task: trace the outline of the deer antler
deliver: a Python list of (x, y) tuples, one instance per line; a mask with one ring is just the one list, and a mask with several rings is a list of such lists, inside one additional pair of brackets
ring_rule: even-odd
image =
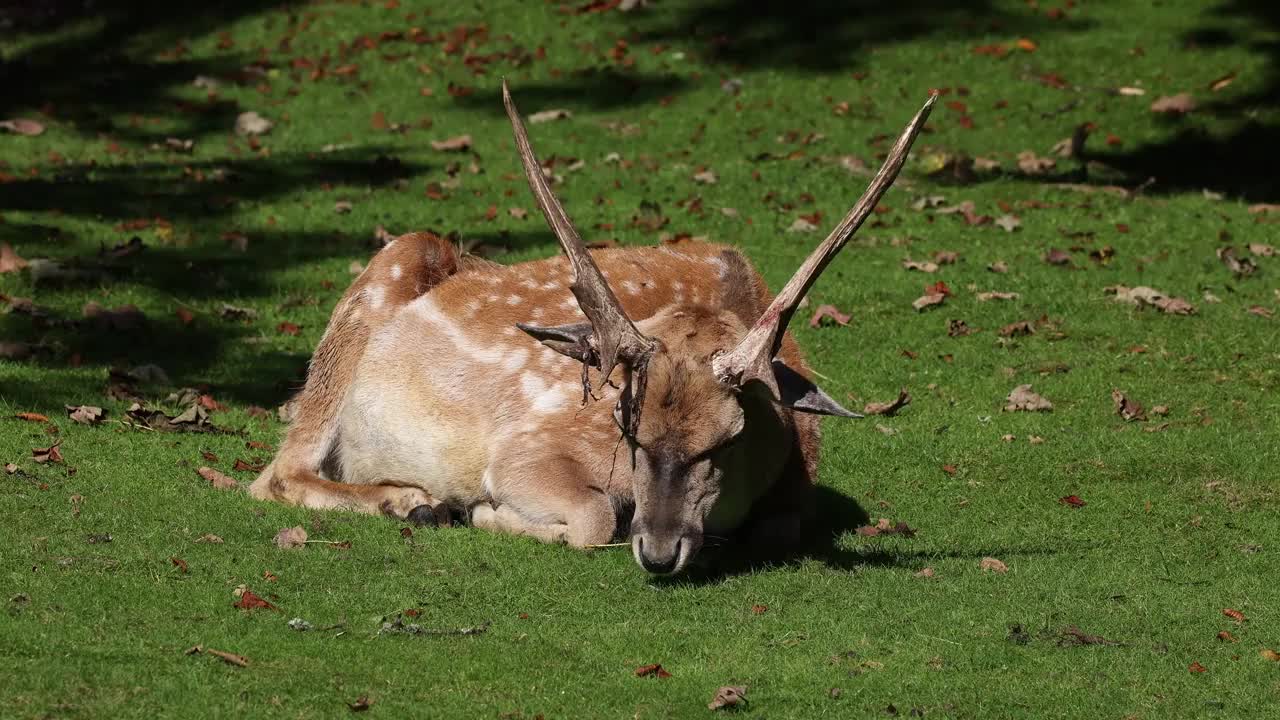
[(713, 371), (721, 382), (741, 387), (753, 380), (763, 383), (777, 400), (781, 397), (771, 362), (779, 349), (787, 326), (800, 301), (828, 264), (840, 251), (872, 211), (899, 174), (910, 148), (929, 115), (937, 96), (931, 95), (903, 132), (890, 151), (883, 165), (857, 203), (804, 263), (778, 294), (740, 343), (731, 350), (713, 359)]
[[(536, 202), (557, 238), (573, 269), (573, 278), (570, 289), (593, 328), (593, 349), (602, 373), (598, 387), (602, 387), (615, 367), (622, 363), (627, 371), (623, 408), (625, 423), (629, 430), (634, 430), (633, 423), (638, 421), (640, 400), (643, 396), (645, 367), (654, 349), (654, 343), (637, 329), (628, 317), (583, 243), (572, 222), (551, 189), (530, 144), (526, 130), (504, 79), (502, 85), (504, 105), (512, 126), (517, 149)], [(637, 375), (635, 393), (630, 390), (632, 375)]]

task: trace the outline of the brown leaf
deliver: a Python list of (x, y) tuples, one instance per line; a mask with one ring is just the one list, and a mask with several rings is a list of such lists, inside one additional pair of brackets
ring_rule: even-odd
[(198, 543), (221, 544), (225, 541), (220, 536), (206, 533), (202, 535), (194, 541)]
[(760, 604), (754, 604), (751, 609), (752, 613), (756, 615), (761, 615), (768, 611), (768, 606)]
[(1273, 317), (1273, 311), (1263, 306), (1255, 305), (1248, 308), (1247, 312), (1264, 318), (1269, 318)]
[(1232, 71), (1213, 80), (1207, 87), (1213, 92), (1217, 92), (1227, 87), (1233, 82), (1237, 75), (1236, 71)]
[(1216, 252), (1217, 256), (1223, 264), (1234, 274), (1238, 277), (1245, 277), (1253, 274), (1258, 269), (1256, 264), (1250, 257), (1238, 257), (1235, 247), (1219, 247)]
[(1155, 307), (1165, 313), (1179, 315), (1189, 315), (1195, 313), (1195, 307), (1183, 299), (1168, 297), (1159, 291), (1149, 287), (1141, 286), (1131, 288), (1121, 285), (1105, 287), (1104, 292), (1115, 295), (1116, 302), (1125, 302), (1136, 305), (1149, 305)]
[(717, 710), (729, 708), (736, 708), (747, 703), (747, 699), (745, 695), (746, 688), (739, 686), (726, 686), (718, 689), (713, 698), (708, 704), (708, 708), (712, 710)]
[(528, 215), (528, 211), (520, 207), (510, 207), (508, 210), (508, 214), (513, 218), (519, 220), (525, 219)]
[(1197, 108), (1197, 104), (1194, 98), (1188, 93), (1181, 93), (1171, 96), (1163, 96), (1154, 101), (1150, 107), (1151, 112), (1163, 113), (1182, 114), (1190, 112)]
[(306, 530), (300, 526), (282, 529), (275, 535), (274, 542), (277, 547), (283, 549), (291, 549), (304, 547), (308, 537)]
[(272, 129), (274, 123), (253, 111), (248, 111), (237, 116), (234, 127), (236, 135), (251, 137), (266, 134)]
[(1237, 642), (1237, 638), (1233, 634), (1228, 631), (1223, 631), (1217, 632), (1217, 637), (1220, 641), (1224, 642), (1228, 642), (1232, 643)]
[(0, 244), (0, 274), (17, 272), (28, 266), (28, 262), (17, 254), (9, 243), (4, 242)]
[(855, 529), (855, 533), (861, 536), (868, 537), (873, 537), (893, 535), (899, 535), (909, 538), (914, 537), (916, 530), (904, 522), (894, 522), (886, 518), (879, 518), (875, 526), (861, 526)]
[(1059, 498), (1059, 502), (1064, 505), (1074, 508), (1080, 508), (1088, 504), (1076, 495), (1069, 495)]
[(18, 466), (14, 463), (6, 463), (4, 467), (6, 474), (13, 475), (18, 471)]
[(1004, 408), (1005, 411), (1050, 411), (1054, 408), (1051, 402), (1032, 391), (1032, 385), (1025, 384), (1016, 387), (1007, 397), (1007, 403)]
[(251, 463), (237, 457), (233, 465), (233, 471), (260, 473), (265, 469), (267, 463), (261, 462)]
[(1207, 672), (1207, 668), (1200, 663), (1201, 662), (1196, 661), (1187, 667), (1190, 673), (1203, 673)]
[(978, 331), (968, 325), (964, 320), (959, 320), (953, 319), (948, 321), (948, 337), (964, 337)]
[(292, 336), (297, 336), (301, 329), (299, 325), (289, 322), (282, 322), (277, 325), (277, 332), (280, 334)]
[(17, 419), (32, 422), (48, 422), (49, 418), (46, 416), (38, 413), (30, 412), (20, 412), (13, 415)]
[(533, 113), (527, 116), (527, 121), (531, 124), (538, 124), (572, 118), (573, 113), (566, 109), (550, 109)]
[(214, 489), (223, 490), (238, 489), (238, 484), (236, 480), (212, 468), (206, 467), (200, 467), (197, 471), (200, 476), (210, 483)]
[(353, 712), (363, 712), (369, 710), (374, 703), (367, 695), (362, 695), (353, 702), (351, 703), (347, 703), (348, 708)]
[(809, 324), (811, 328), (817, 328), (822, 325), (823, 319), (829, 319), (841, 326), (846, 326), (849, 324), (850, 316), (842, 313), (833, 305), (825, 304), (818, 307), (811, 318)]
[(795, 219), (792, 224), (788, 227), (787, 232), (789, 233), (806, 232), (813, 232), (818, 229), (816, 224), (802, 217)]
[(958, 253), (951, 251), (936, 251), (931, 254), (935, 261), (939, 265), (946, 265), (957, 264), (959, 257)]
[(276, 606), (264, 599), (254, 594), (251, 590), (245, 589), (240, 596), (238, 600), (233, 606), (237, 608), (247, 610), (262, 609), (277, 610)]
[(1113, 389), (1111, 394), (1115, 408), (1116, 413), (1122, 417), (1125, 421), (1145, 421), (1147, 420), (1143, 406), (1139, 403), (1130, 399), (1120, 389)]
[(430, 142), (431, 147), (437, 151), (452, 152), (464, 152), (468, 150), (472, 147), (472, 138), (469, 134), (465, 134), (443, 140)]
[(1237, 610), (1231, 608), (1227, 608), (1222, 611), (1223, 615), (1239, 623), (1243, 623), (1247, 620), (1244, 614)]
[(334, 210), (336, 214), (344, 215), (351, 213), (354, 207), (352, 201), (341, 199), (334, 202)]
[(101, 407), (81, 405), (77, 406), (73, 405), (66, 405), (65, 408), (70, 419), (77, 423), (89, 425), (93, 425), (101, 423), (105, 416), (105, 412)]
[(908, 270), (912, 270), (927, 273), (935, 273), (939, 268), (938, 264), (929, 261), (919, 262), (907, 258), (902, 261), (902, 267)]
[(377, 131), (383, 131), (388, 129), (390, 125), (385, 115), (382, 111), (376, 111), (371, 115), (370, 122), (370, 129)]
[(900, 410), (911, 402), (911, 397), (905, 388), (900, 390), (898, 397), (894, 401), (887, 403), (869, 402), (864, 406), (863, 413), (867, 415), (874, 415), (893, 416)]
[(171, 556), (169, 559), (172, 564), (180, 570), (183, 574), (187, 574), (189, 571), (188, 565), (185, 560), (175, 556)]
[(1069, 625), (1059, 631), (1059, 635), (1057, 643), (1060, 647), (1095, 645), (1116, 646), (1124, 645), (1120, 642), (1111, 640), (1101, 636), (1088, 634), (1076, 626)]
[(1019, 321), (1002, 327), (998, 332), (999, 336), (1006, 337), (1025, 336), (1035, 334), (1035, 330), (1031, 323), (1027, 321)]
[(1044, 262), (1057, 266), (1072, 266), (1072, 258), (1070, 253), (1057, 248), (1051, 248), (1043, 257)]
[(220, 659), (229, 664), (240, 667), (247, 667), (250, 661), (245, 657), (240, 655), (213, 649), (205, 649), (204, 652)]
[(1271, 257), (1275, 255), (1276, 251), (1274, 247), (1268, 244), (1260, 243), (1250, 243), (1248, 247), (1249, 251), (1253, 254), (1260, 257)]
[(977, 293), (975, 297), (980, 301), (984, 302), (992, 300), (1015, 300), (1020, 298), (1020, 294), (1015, 292), (988, 291)]
[(1020, 228), (1021, 224), (1021, 220), (1018, 216), (1010, 214), (1005, 214), (995, 219), (992, 223), (1010, 233)]
[(1007, 573), (1008, 569), (1007, 565), (1001, 561), (993, 557), (983, 557), (980, 562), (980, 570), (985, 571), (990, 571), (1001, 574)]
[(1017, 155), (1017, 161), (1019, 169), (1025, 174), (1030, 175), (1043, 175), (1056, 167), (1056, 162), (1053, 158), (1037, 156), (1033, 151), (1028, 150), (1022, 152)]
[(671, 674), (663, 668), (661, 664), (651, 664), (637, 667), (634, 674), (638, 677), (654, 677), (662, 679), (671, 677)]
[(58, 463), (62, 463), (64, 460), (59, 448), (61, 441), (59, 440), (49, 447), (43, 448), (32, 448), (32, 459), (37, 463), (43, 464), (47, 462)]
[(1259, 651), (1260, 656), (1267, 660), (1274, 662), (1280, 662), (1280, 653), (1272, 649), (1266, 648)]
[(935, 577), (935, 570), (931, 567), (926, 567), (913, 574), (914, 577), (921, 578), (931, 578)]
[(27, 136), (37, 136), (41, 134), (45, 131), (45, 126), (37, 121), (21, 118), (0, 121), (0, 128), (16, 134)]

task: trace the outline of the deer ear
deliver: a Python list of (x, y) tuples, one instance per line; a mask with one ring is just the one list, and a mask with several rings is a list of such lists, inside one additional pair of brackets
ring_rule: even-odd
[(597, 364), (598, 359), (590, 341), (593, 333), (593, 326), (588, 322), (546, 327), (522, 323), (515, 324), (518, 328), (546, 346), (566, 356), (584, 363)]
[(778, 404), (800, 412), (849, 418), (861, 418), (865, 416), (844, 408), (808, 378), (779, 360), (775, 359), (772, 364), (780, 395)]

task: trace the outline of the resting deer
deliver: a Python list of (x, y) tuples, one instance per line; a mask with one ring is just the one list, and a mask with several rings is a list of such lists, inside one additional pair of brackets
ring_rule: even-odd
[(429, 234), (402, 235), (380, 251), (339, 302), (313, 358), (307, 383), (294, 402), (292, 423), (276, 457), (250, 488), (253, 496), (316, 508), (343, 508), (433, 525), (460, 508), (474, 526), (582, 547), (604, 543), (629, 528), (634, 559), (652, 574), (683, 570), (709, 536), (724, 536), (744, 526), (755, 508), (767, 516), (757, 529), (783, 541), (805, 531), (819, 459), (819, 415), (856, 417), (816, 386), (787, 325), (805, 293), (865, 219), (897, 175), (933, 104), (932, 96), (904, 131), (863, 197), (771, 302), (761, 276), (739, 252), (729, 247), (700, 243), (588, 251), (547, 182), (504, 81), (503, 98), (533, 197), (563, 249), (564, 257), (502, 266), (459, 256), (448, 242)]

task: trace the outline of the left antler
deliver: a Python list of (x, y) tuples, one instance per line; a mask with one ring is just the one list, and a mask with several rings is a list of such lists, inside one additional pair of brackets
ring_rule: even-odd
[[(598, 386), (603, 387), (614, 368), (621, 363), (625, 367), (628, 381), (624, 387), (624, 427), (631, 431), (638, 420), (640, 400), (643, 396), (645, 367), (654, 349), (654, 342), (639, 331), (628, 317), (586, 248), (566, 212), (552, 191), (530, 144), (526, 130), (504, 79), (502, 85), (503, 101), (513, 129), (516, 145), (530, 186), (537, 204), (557, 238), (573, 269), (573, 281), (569, 287), (592, 326), (594, 352), (599, 361), (601, 376)], [(634, 393), (630, 387), (632, 375), (636, 376)]]
[(873, 210), (900, 172), (911, 146), (926, 121), (937, 96), (931, 95), (903, 132), (890, 151), (883, 165), (857, 203), (786, 284), (741, 342), (731, 350), (713, 359), (713, 372), (722, 382), (741, 387), (753, 380), (763, 383), (778, 400), (780, 395), (771, 360), (779, 350), (788, 324), (800, 301), (832, 259), (836, 256)]

